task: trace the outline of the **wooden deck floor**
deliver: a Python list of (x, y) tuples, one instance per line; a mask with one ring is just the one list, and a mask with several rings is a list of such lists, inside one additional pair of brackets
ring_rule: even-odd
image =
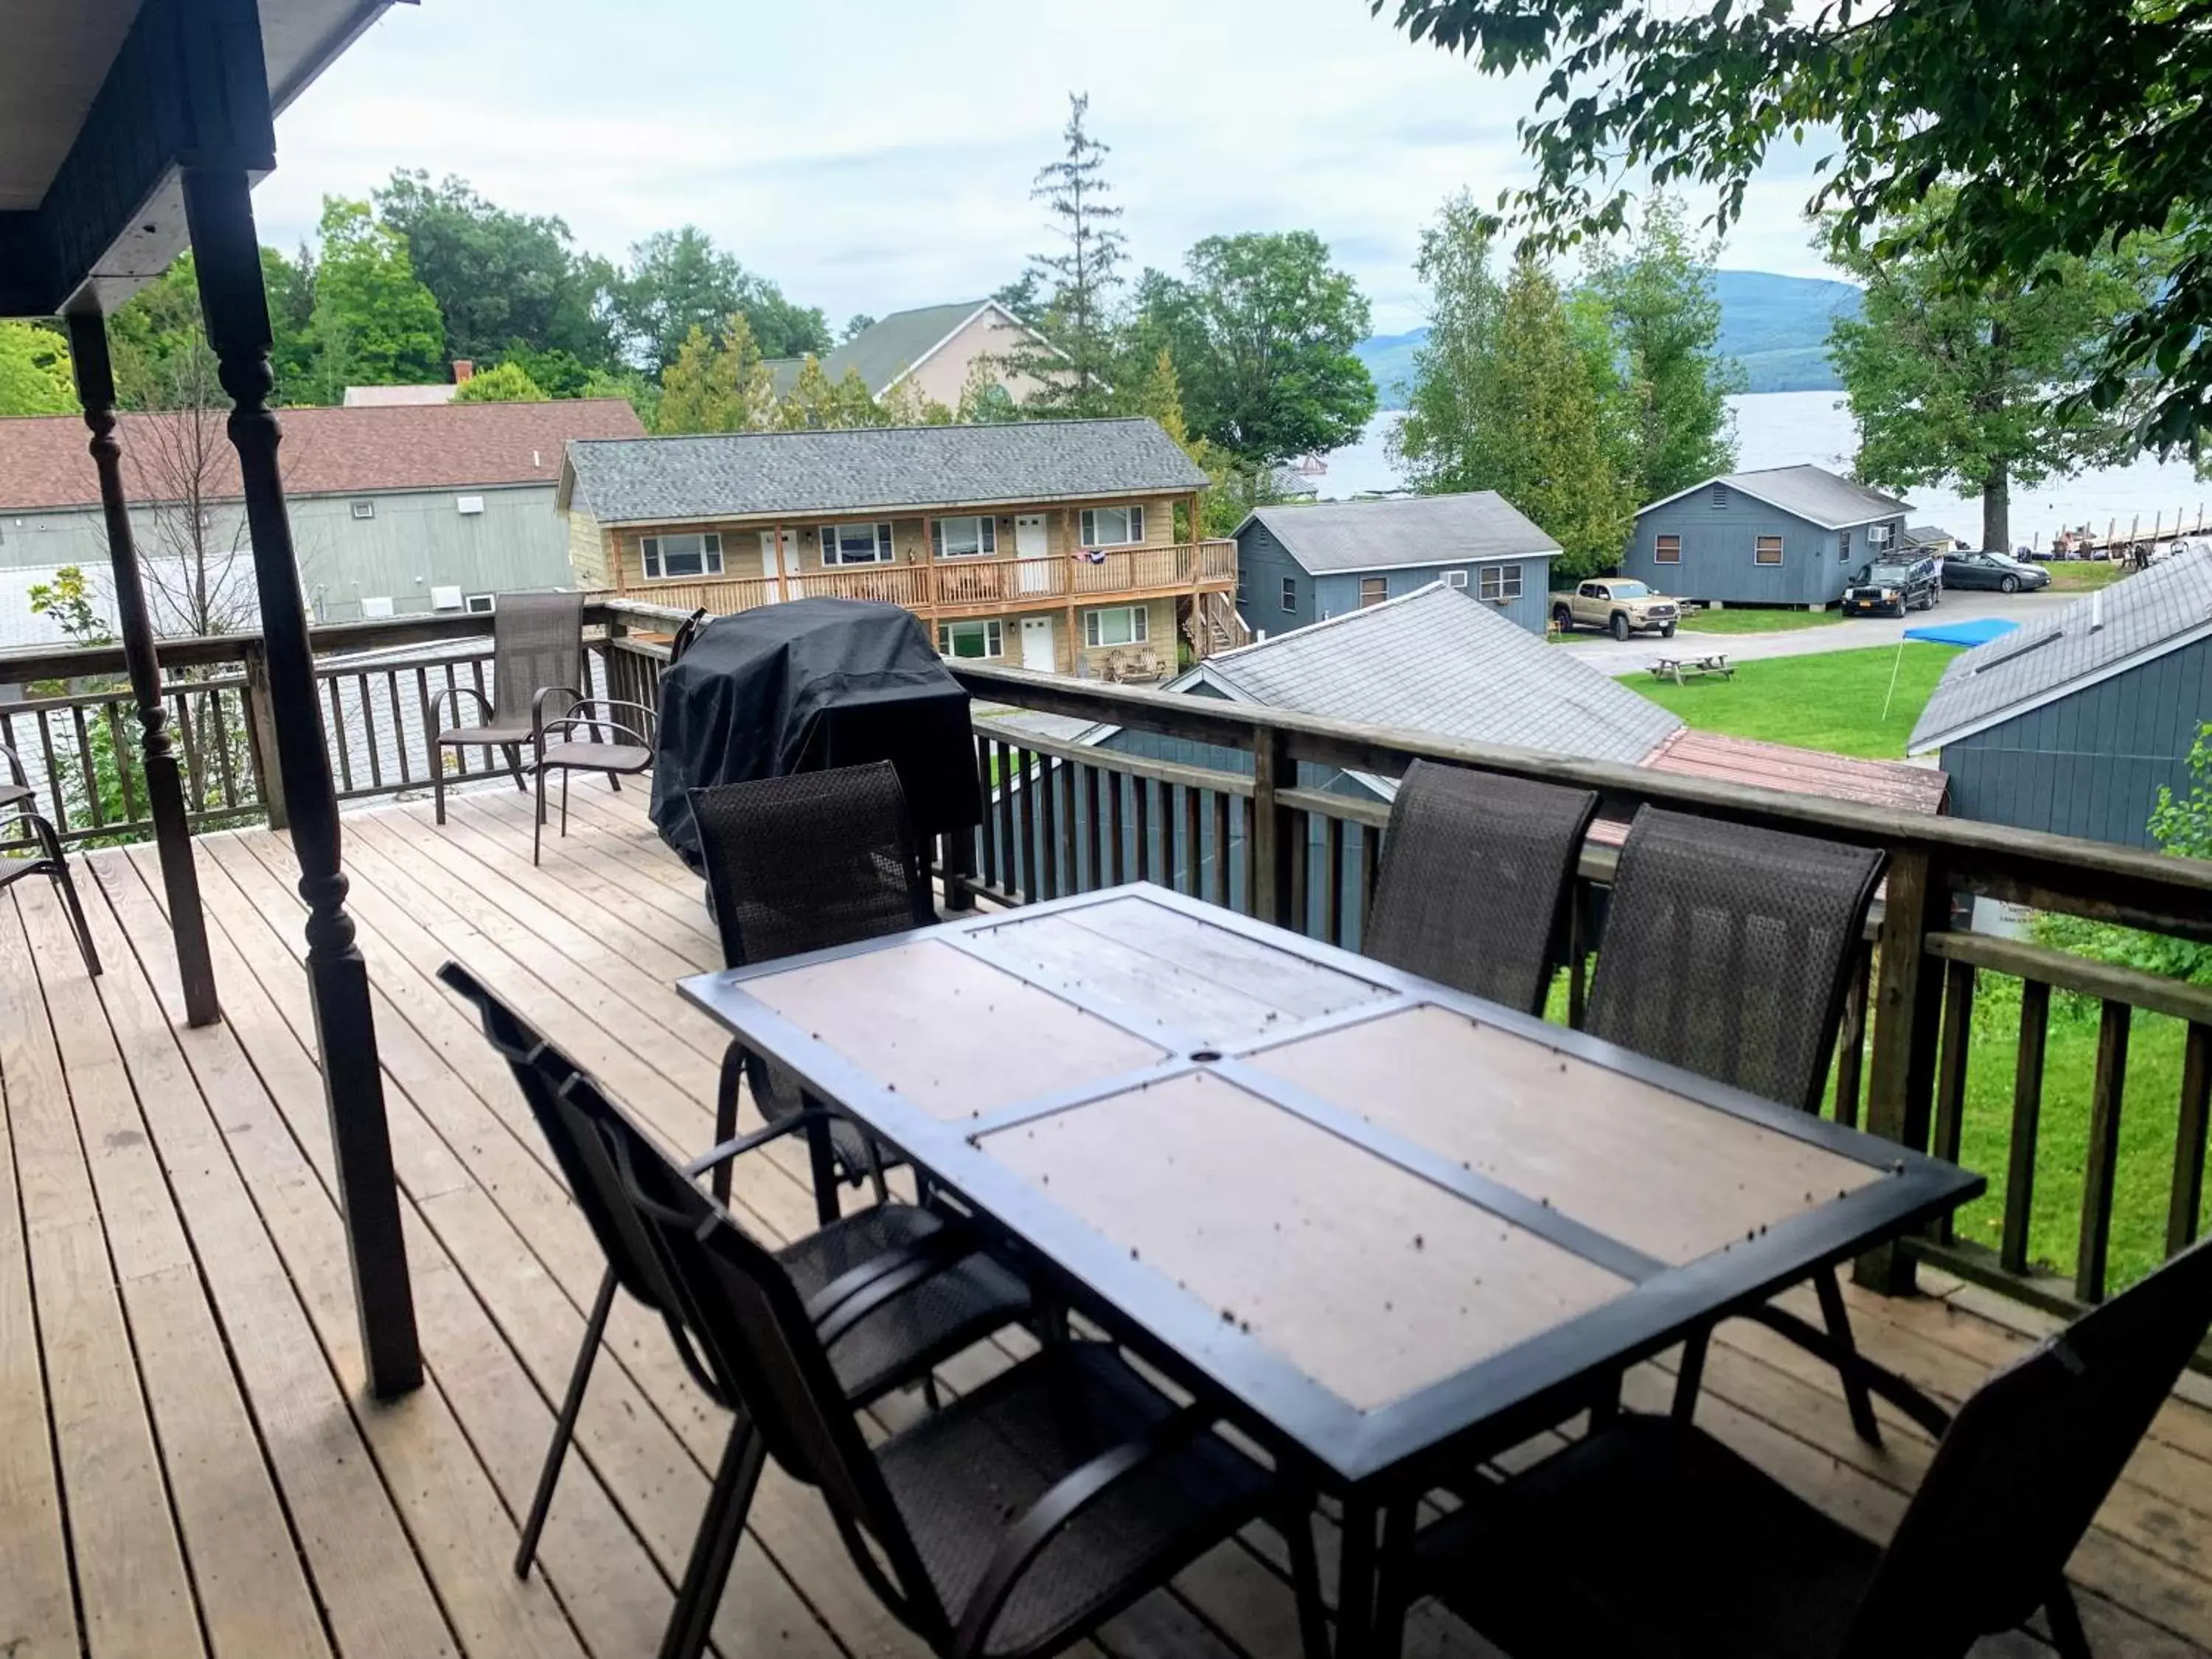
[[(0, 1656), (632, 1656), (653, 1651), (723, 1431), (650, 1322), (619, 1310), (535, 1576), (519, 1583), (507, 1563), (601, 1265), (501, 1066), (430, 975), (450, 955), (570, 1040), (580, 1058), (677, 1145), (704, 1145), (720, 1039), (669, 987), (717, 956), (696, 886), (648, 834), (635, 792), (615, 800), (584, 786), (571, 838), (532, 871), (526, 804), (510, 790), (459, 796), (441, 831), (423, 802), (347, 817), (352, 908), (372, 969), (428, 1383), (393, 1407), (366, 1402), (299, 955), (302, 918), (287, 844), (263, 830), (208, 836), (199, 859), (227, 1024), (184, 1031), (158, 877), (148, 848), (94, 854), (85, 894), (107, 975), (88, 981), (44, 883), (0, 897)], [(2212, 1651), (2212, 1396), (2191, 1384), (2168, 1407), (2073, 1567), (2100, 1651), (2165, 1656)], [(1927, 1443), (1893, 1420), (1887, 1453), (1862, 1446), (1820, 1368), (1756, 1330), (1736, 1328), (1713, 1354), (1701, 1420), (1850, 1523), (1877, 1535), (1893, 1522), (1927, 1459)], [(919, 1654), (850, 1569), (817, 1498), (770, 1471), (715, 1631), (724, 1656)], [(1091, 1659), (1291, 1656), (1296, 1627), (1271, 1536), (1222, 1547), (1102, 1634)], [(1878, 1356), (1954, 1399), (2027, 1340), (1968, 1289), (1899, 1304), (1856, 1297), (1862, 1340)], [(738, 1195), (757, 1225), (779, 1237), (808, 1224), (811, 1206), (794, 1163), (751, 1160)], [(1487, 1651), (1432, 1607), (1413, 1621), (1410, 1655)], [(1632, 1379), (1632, 1404), (1665, 1398), (1660, 1365)], [(956, 1388), (1005, 1360), (984, 1350), (951, 1368)]]

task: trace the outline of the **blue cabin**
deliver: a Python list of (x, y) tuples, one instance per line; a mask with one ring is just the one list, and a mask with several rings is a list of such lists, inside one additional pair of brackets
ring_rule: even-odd
[(1908, 755), (1936, 754), (1950, 781), (1953, 812), (1987, 822), (2136, 846), (2154, 845), (2148, 824), (2162, 786), (2184, 797), (2191, 787), (2186, 758), (2212, 711), (2212, 551), (2184, 552), (1954, 658), (1924, 709), (1908, 744)]
[(1909, 508), (1906, 502), (1808, 464), (1721, 476), (1638, 510), (1621, 574), (1684, 599), (1715, 604), (1823, 608), (1839, 600), (1852, 574), (1886, 549), (1900, 544)]
[(1547, 629), (1550, 565), (1560, 546), (1493, 490), (1439, 495), (1273, 506), (1255, 509), (1238, 527), (1238, 609), (1255, 632), (1270, 635), (1380, 605), (1437, 582), (1465, 592), (1507, 620), (1540, 636)]

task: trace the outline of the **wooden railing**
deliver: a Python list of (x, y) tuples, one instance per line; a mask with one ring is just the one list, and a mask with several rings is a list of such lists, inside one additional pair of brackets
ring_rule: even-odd
[[(426, 735), (431, 699), (442, 688), (465, 687), (488, 693), (491, 617), (470, 614), (352, 624), (315, 629), (318, 700), (340, 799), (351, 801), (428, 786), (432, 777)], [(0, 653), (0, 690), (24, 690), (31, 695), (0, 702), (0, 738), (20, 756), (44, 813), (69, 842), (136, 840), (150, 833), (151, 821), (138, 755), (138, 721), (118, 647), (69, 647)], [(260, 636), (239, 635), (161, 642), (164, 692), (183, 771), (188, 822), (195, 830), (283, 816), (272, 769), (276, 750)], [(606, 696), (605, 614), (587, 607), (586, 692)], [(446, 752), (449, 782), (506, 771), (504, 753), (473, 748)]]
[(1025, 603), (1161, 595), (1234, 586), (1237, 544), (1230, 540), (1106, 550), (1096, 560), (1065, 556), (961, 559), (814, 570), (778, 579), (756, 576), (711, 578), (695, 581), (649, 583), (638, 596), (650, 605), (686, 611), (702, 606), (722, 615), (786, 599), (824, 597), (856, 599), (901, 605), (926, 614), (1018, 607)]

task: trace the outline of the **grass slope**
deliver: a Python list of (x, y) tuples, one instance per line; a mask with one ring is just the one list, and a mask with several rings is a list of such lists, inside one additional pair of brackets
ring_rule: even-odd
[(1684, 612), (1680, 626), (1680, 632), (1702, 634), (1751, 635), (1802, 630), (1805, 629), (1838, 625), (1845, 620), (1839, 611), (1812, 611), (1759, 608), (1756, 609), (1692, 610)]
[[(1700, 678), (1678, 687), (1639, 672), (1622, 681), (1698, 729), (1866, 757), (1901, 759), (1906, 739), (1949, 659), (1956, 653), (1954, 647), (1916, 642), (1896, 648), (1860, 648), (1740, 664), (1733, 678)], [(1882, 714), (1893, 670), (1897, 679), (1886, 719)]]

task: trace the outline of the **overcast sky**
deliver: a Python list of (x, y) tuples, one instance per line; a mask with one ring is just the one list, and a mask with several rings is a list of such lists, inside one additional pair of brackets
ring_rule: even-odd
[[(648, 231), (691, 222), (830, 319), (980, 296), (1010, 279), (1047, 240), (1042, 208), (1027, 195), (1033, 174), (1057, 150), (1069, 90), (1088, 90), (1135, 262), (1171, 267), (1205, 234), (1312, 228), (1370, 295), (1379, 333), (1418, 325), (1423, 301), (1411, 264), (1420, 228), (1446, 194), (1467, 185), (1486, 204), (1522, 173), (1512, 127), (1533, 100), (1531, 86), (1491, 80), (1370, 16), (1365, 0), (816, 0), (799, 6), (692, 0), (425, 0), (393, 8), (279, 123), (279, 169), (256, 193), (264, 240), (289, 248), (313, 228), (325, 192), (364, 196), (398, 166), (459, 174), (501, 205), (564, 216), (582, 246), (616, 257)], [(1800, 216), (1807, 174), (1796, 166), (1761, 181), (1722, 262), (1734, 267), (1822, 275)]]

